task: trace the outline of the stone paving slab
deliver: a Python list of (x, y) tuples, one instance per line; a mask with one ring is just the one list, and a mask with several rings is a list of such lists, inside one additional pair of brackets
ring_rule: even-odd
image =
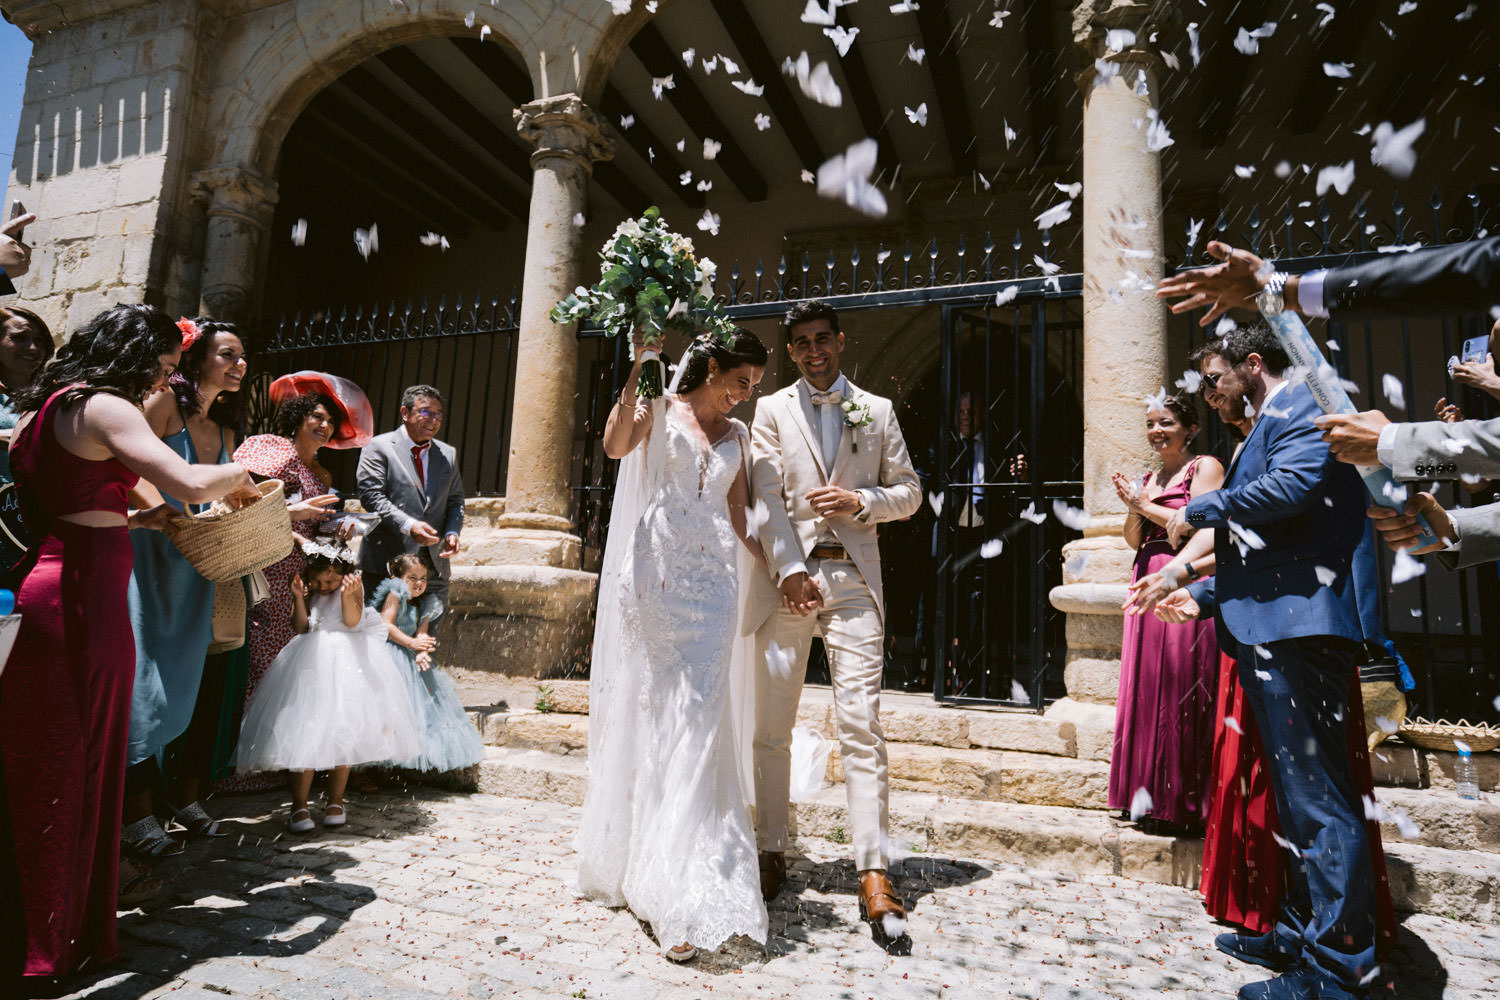
[[(79, 983), (75, 996), (106, 1000), (220, 1000), (231, 997), (289, 1000), (430, 1000), (434, 998), (547, 997), (608, 1000), (744, 997), (825, 1000), (1010, 997), (1069, 1000), (1109, 997), (1224, 998), (1262, 974), (1213, 950), (1215, 932), (1194, 891), (1115, 876), (1047, 872), (975, 857), (923, 853), (903, 858), (892, 871), (911, 909), (909, 935), (893, 943), (878, 939), (855, 917), (856, 874), (845, 845), (803, 836), (790, 865), (789, 886), (772, 905), (769, 945), (739, 940), (684, 967), (670, 964), (634, 917), (578, 898), (569, 886), (577, 867), (571, 844), (580, 809), (563, 803), (419, 790), (352, 799), (348, 827), (298, 838), (285, 832), (285, 802), (276, 793), (214, 800), (215, 812), (233, 818), (228, 839), (195, 842), (185, 856), (159, 866), (172, 891), (150, 911), (121, 915), (122, 962)], [(1394, 989), (1381, 994), (1409, 1000), (1500, 1000), (1500, 928), (1416, 914), (1403, 924)]]

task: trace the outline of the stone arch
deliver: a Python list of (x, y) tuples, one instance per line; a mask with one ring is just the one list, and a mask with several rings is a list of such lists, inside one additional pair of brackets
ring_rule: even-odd
[(321, 6), (313, 23), (286, 14), (282, 7), (270, 8), (257, 16), (274, 23), (257, 32), (253, 14), (239, 36), (245, 49), (223, 53), (211, 90), (222, 96), (210, 106), (205, 133), (214, 136), (215, 148), (205, 151), (207, 164), (237, 164), (267, 178), (274, 176), (281, 145), (293, 123), (312, 98), (354, 66), (386, 50), (436, 36), (474, 34), (463, 21), (472, 12), (493, 30), (488, 40), (519, 51), (534, 77), (537, 73), (536, 60), (525, 56), (538, 50), (540, 39), (546, 38), (548, 46), (565, 52), (575, 45), (583, 52), (600, 29), (595, 24), (594, 5), (583, 0), (482, 5), (469, 0), (434, 0), (420, 6), (398, 7), (385, 0)]
[(596, 106), (622, 52), (643, 25), (673, 4), (676, 0), (660, 0), (655, 13), (648, 12), (643, 4), (635, 6), (629, 14), (611, 17), (597, 32), (594, 44), (585, 50), (580, 95), (586, 103)]

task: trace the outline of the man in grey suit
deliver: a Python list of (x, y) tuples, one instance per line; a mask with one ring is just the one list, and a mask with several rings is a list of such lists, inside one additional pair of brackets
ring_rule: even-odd
[(401, 553), (419, 553), (429, 572), (428, 599), (437, 606), (434, 618), (447, 608), (451, 557), (457, 553), (464, 508), (464, 493), (453, 446), (435, 439), (445, 415), (442, 394), (430, 385), (414, 385), (403, 391), (400, 410), (402, 427), (376, 437), (362, 450), (357, 472), (357, 491), (364, 509), (380, 518), (361, 544), (360, 561), (366, 592), (371, 594), (386, 576), (389, 561)]

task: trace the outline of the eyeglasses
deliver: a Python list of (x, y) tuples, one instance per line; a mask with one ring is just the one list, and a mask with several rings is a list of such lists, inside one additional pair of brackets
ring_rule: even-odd
[(1221, 379), (1225, 373), (1217, 374), (1202, 374), (1202, 391), (1204, 395), (1217, 391), (1218, 385)]
[(419, 418), (425, 420), (441, 420), (444, 412), (431, 410), (424, 408), (413, 410), (414, 415)]

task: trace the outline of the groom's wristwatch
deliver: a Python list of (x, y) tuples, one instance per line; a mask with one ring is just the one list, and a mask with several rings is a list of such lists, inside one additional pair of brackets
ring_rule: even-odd
[(859, 506), (852, 516), (858, 518), (862, 516), (867, 509), (867, 504), (863, 492), (857, 489), (852, 491), (858, 500)]

